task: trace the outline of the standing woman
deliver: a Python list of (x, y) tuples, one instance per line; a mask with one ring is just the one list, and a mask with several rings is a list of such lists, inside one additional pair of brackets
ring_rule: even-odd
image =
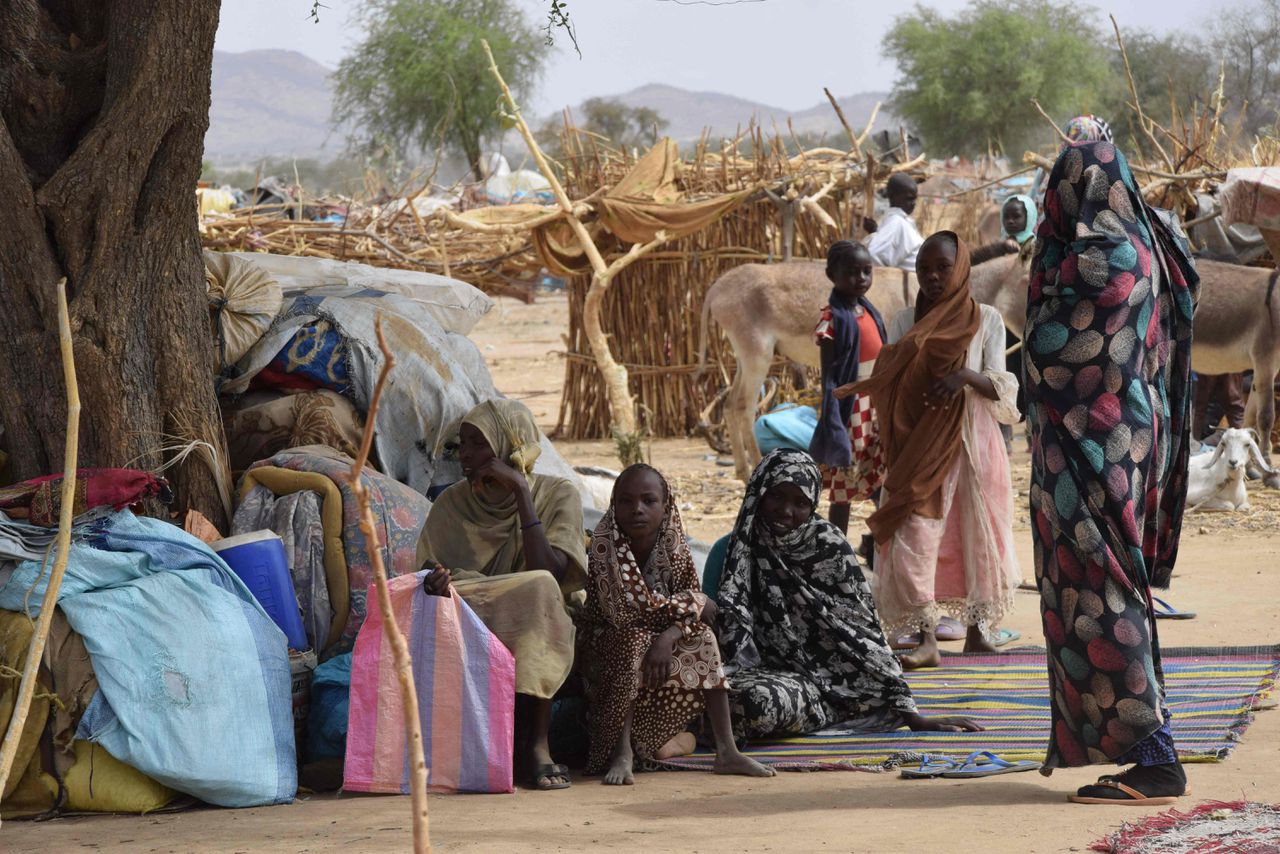
[(969, 249), (952, 231), (931, 234), (918, 251), (916, 270), (920, 291), (915, 308), (898, 313), (889, 329), (889, 346), (882, 350), (870, 380), (836, 390), (836, 396), (869, 392), (876, 410), (888, 468), (880, 505), (867, 522), (880, 548), (874, 590), (880, 616), (890, 634), (920, 631), (921, 644), (901, 661), (907, 669), (941, 664), (936, 629), (944, 612), (967, 625), (966, 652), (995, 651), (982, 626), (996, 626), (1010, 607), (1021, 576), (1012, 539), (1012, 483), (1000, 424), (1017, 422), (1017, 379), (1005, 370), (1004, 323), (997, 309), (976, 303), (969, 288)]
[(1132, 768), (1081, 788), (1071, 800), (1083, 803), (1167, 803), (1186, 792), (1186, 778), (1178, 762), (1169, 725), (1150, 587), (1167, 587), (1176, 556), (1186, 489), (1192, 320), (1199, 280), (1184, 242), (1144, 203), (1123, 154), (1108, 140), (1070, 145), (1060, 154), (1049, 179), (1029, 291), (1025, 366), (1033, 455), (1031, 501), (1036, 578), (1041, 592), (1052, 701), (1052, 728), (1044, 769), (1109, 763), (1134, 764)]

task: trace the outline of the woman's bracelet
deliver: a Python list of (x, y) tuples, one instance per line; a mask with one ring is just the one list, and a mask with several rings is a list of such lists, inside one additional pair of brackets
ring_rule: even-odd
[(531, 529), (536, 526), (540, 526), (542, 524), (540, 520), (536, 519), (534, 521), (528, 524), (520, 526), (522, 531)]

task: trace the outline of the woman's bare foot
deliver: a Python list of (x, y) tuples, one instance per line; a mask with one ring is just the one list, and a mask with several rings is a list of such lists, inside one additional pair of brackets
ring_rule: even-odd
[(689, 732), (683, 732), (676, 735), (658, 750), (656, 756), (657, 760), (665, 760), (688, 755), (694, 752), (696, 748), (696, 740), (693, 734)]
[(722, 751), (717, 754), (714, 765), (714, 773), (726, 775), (737, 775), (753, 777), (773, 777), (777, 773), (772, 769), (741, 753), (736, 748), (730, 751)]
[(980, 625), (976, 624), (968, 627), (963, 651), (967, 653), (986, 652), (998, 652), (997, 648), (987, 636)]
[(936, 634), (930, 631), (921, 633), (921, 642), (911, 654), (900, 656), (900, 662), (904, 670), (910, 670), (928, 667), (936, 667), (941, 665), (941, 659)]
[(605, 773), (603, 783), (607, 785), (634, 785), (633, 764), (633, 754), (628, 738), (625, 742), (621, 741), (615, 748), (611, 757), (609, 767)]

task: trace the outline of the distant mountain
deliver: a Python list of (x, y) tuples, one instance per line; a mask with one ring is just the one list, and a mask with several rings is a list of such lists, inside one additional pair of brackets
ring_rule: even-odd
[[(205, 141), (205, 158), (219, 165), (242, 165), (263, 157), (332, 158), (342, 151), (345, 135), (329, 128), (333, 95), (330, 77), (332, 70), (300, 53), (288, 50), (262, 50), (239, 53), (214, 51), (210, 125)], [(769, 133), (775, 124), (784, 134), (789, 117), (797, 134), (827, 134), (833, 144), (843, 144), (844, 133), (829, 103), (823, 100), (810, 108), (794, 112), (723, 93), (695, 92), (663, 84), (649, 84), (614, 97), (632, 107), (651, 107), (670, 123), (664, 133), (681, 142), (696, 140), (708, 126), (714, 138), (732, 136), (739, 127), (745, 128), (753, 117)], [(864, 93), (841, 98), (841, 106), (854, 129), (861, 132), (876, 102), (887, 98), (883, 93)], [(875, 128), (896, 127), (897, 120), (882, 109)]]
[(214, 51), (210, 124), (205, 140), (205, 158), (219, 164), (242, 163), (264, 156), (283, 156), (329, 158), (339, 153), (346, 141), (340, 133), (331, 133), (329, 124), (332, 104), (331, 69), (298, 52), (286, 50), (259, 50), (240, 53)]
[[(733, 135), (739, 127), (745, 128), (753, 117), (769, 133), (775, 124), (781, 132), (787, 133), (787, 118), (791, 119), (795, 133), (827, 134), (834, 141), (845, 139), (845, 134), (829, 102), (824, 99), (812, 107), (798, 111), (790, 111), (735, 96), (712, 92), (695, 92), (663, 84), (649, 84), (614, 97), (631, 107), (648, 107), (655, 110), (669, 123), (664, 133), (679, 141), (695, 140), (709, 126), (713, 138)], [(887, 100), (887, 93), (868, 92), (839, 98), (842, 110), (857, 133), (862, 131), (876, 103)], [(897, 119), (882, 108), (877, 119), (875, 130), (897, 126)]]

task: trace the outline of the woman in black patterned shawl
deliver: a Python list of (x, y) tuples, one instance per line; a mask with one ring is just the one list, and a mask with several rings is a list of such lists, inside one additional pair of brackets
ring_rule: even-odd
[(1044, 768), (1134, 762), (1133, 768), (1080, 789), (1071, 799), (1083, 803), (1167, 802), (1184, 793), (1186, 780), (1175, 753), (1165, 701), (1150, 587), (1167, 587), (1176, 555), (1186, 488), (1192, 322), (1198, 279), (1181, 235), (1144, 202), (1122, 153), (1108, 140), (1065, 146), (1050, 176), (1028, 297), (1025, 371), (1033, 454), (1031, 498), (1036, 576), (1041, 591), (1052, 700), (1052, 729)]
[(835, 526), (815, 513), (821, 487), (819, 468), (806, 453), (782, 448), (767, 455), (752, 473), (730, 543), (719, 595), (720, 642), (726, 673), (731, 675), (731, 701), (737, 733), (750, 737), (805, 734), (844, 722), (861, 731), (889, 731), (905, 725), (915, 730), (979, 731), (981, 727), (962, 717), (925, 718), (918, 713), (899, 664), (883, 635), (869, 587), (851, 545)]

